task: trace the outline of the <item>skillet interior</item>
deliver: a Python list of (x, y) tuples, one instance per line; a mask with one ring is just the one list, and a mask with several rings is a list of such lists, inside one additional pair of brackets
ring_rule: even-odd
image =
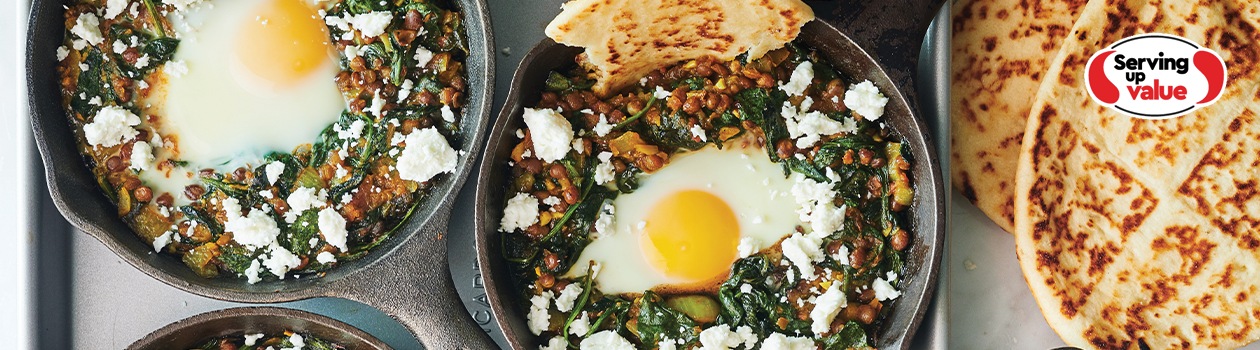
[[(77, 228), (95, 237), (130, 264), (158, 280), (191, 293), (218, 299), (241, 302), (278, 302), (328, 295), (338, 281), (380, 261), (427, 226), (440, 225), (433, 232), (444, 232), (447, 212), (455, 195), (472, 168), (489, 117), (493, 86), (493, 40), (489, 31), (487, 10), (483, 0), (455, 0), (464, 16), (470, 54), (466, 60), (469, 88), (468, 101), (460, 121), (460, 143), (451, 145), (463, 154), (455, 171), (430, 190), (413, 215), (392, 238), (363, 258), (347, 262), (321, 278), (287, 279), (249, 285), (242, 279), (228, 278), (208, 279), (197, 276), (179, 260), (170, 256), (154, 254), (150, 245), (140, 239), (116, 214), (115, 205), (105, 197), (78, 151), (76, 141), (60, 101), (55, 53), (65, 33), (62, 0), (34, 0), (27, 41), (27, 76), (32, 130), (45, 167), (50, 194), (58, 210)], [(445, 251), (432, 256), (445, 257)], [(444, 269), (444, 261), (436, 265)], [(445, 244), (435, 246), (445, 249)]]
[[(815, 49), (837, 69), (856, 79), (869, 79), (889, 97), (884, 120), (910, 147), (913, 162), (911, 172), (916, 194), (911, 215), (912, 246), (907, 250), (906, 266), (908, 271), (901, 287), (904, 295), (897, 300), (879, 328), (876, 343), (883, 348), (907, 348), (930, 301), (934, 289), (945, 229), (943, 186), (937, 154), (926, 127), (900, 93), (877, 63), (856, 44), (832, 25), (816, 20), (805, 25), (799, 38)], [(483, 156), (476, 194), (476, 238), (479, 264), (492, 310), (510, 346), (515, 349), (526, 349), (537, 343), (526, 326), (523, 305), (528, 305), (528, 301), (520, 298), (510, 277), (507, 262), (502, 257), (498, 226), (502, 213), (508, 176), (507, 169), (502, 166), (509, 158), (514, 142), (513, 131), (524, 126), (521, 116), (522, 108), (537, 104), (545, 79), (550, 71), (569, 66), (581, 49), (560, 45), (549, 39), (545, 39), (528, 53), (516, 71), (506, 104), (489, 136), (486, 152)]]
[(270, 307), (251, 307), (220, 310), (201, 314), (164, 326), (127, 347), (134, 350), (149, 349), (192, 349), (213, 338), (258, 333), (277, 334), (287, 330), (310, 334), (322, 339), (345, 346), (350, 349), (391, 349), (388, 345), (359, 329), (339, 321), (320, 315), (298, 310)]

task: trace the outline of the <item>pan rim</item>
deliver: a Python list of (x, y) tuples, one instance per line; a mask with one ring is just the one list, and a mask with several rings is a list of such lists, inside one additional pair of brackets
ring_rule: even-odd
[[(333, 318), (307, 311), (282, 307), (262, 306), (253, 306), (249, 307), (236, 307), (205, 312), (170, 323), (153, 331), (129, 345), (127, 349), (142, 349), (157, 348), (162, 342), (167, 341), (183, 332), (202, 330), (197, 327), (205, 327), (208, 322), (236, 319), (247, 319), (257, 317), (263, 318), (263, 323), (296, 320), (308, 322), (334, 330), (344, 332), (355, 340), (376, 349), (391, 349), (388, 345), (374, 336), (359, 328)], [(329, 338), (325, 332), (321, 338)], [(241, 330), (242, 333), (248, 333), (248, 330)], [(322, 334), (312, 334), (318, 336)]]

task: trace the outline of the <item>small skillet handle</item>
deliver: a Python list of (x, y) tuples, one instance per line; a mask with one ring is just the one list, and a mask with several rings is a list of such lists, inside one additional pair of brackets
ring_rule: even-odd
[(482, 328), (478, 326), (467, 311), (457, 293), (452, 277), (449, 272), (446, 230), (450, 214), (447, 209), (434, 214), (432, 220), (413, 237), (389, 257), (355, 275), (348, 277), (332, 295), (362, 302), (378, 309), (393, 317), (412, 332), (426, 349), (493, 349), (498, 347)]
[(841, 0), (812, 4), (816, 12), (816, 17), (824, 19), (834, 24), (880, 63), (888, 75), (906, 97), (912, 106), (917, 105), (914, 81), (921, 45), (929, 25), (946, 0), (881, 0), (877, 1), (857, 0)]

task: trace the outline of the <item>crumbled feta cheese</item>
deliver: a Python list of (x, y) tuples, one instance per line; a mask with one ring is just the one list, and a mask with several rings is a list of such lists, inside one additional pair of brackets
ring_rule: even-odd
[(548, 310), (553, 293), (550, 291), (543, 291), (540, 295), (536, 295), (530, 298), (531, 305), (529, 313), (527, 315), (527, 324), (530, 330), (533, 334), (538, 335), (549, 328), (550, 324), (550, 317)]
[(250, 334), (244, 335), (244, 345), (249, 346), (254, 346), (258, 340), (264, 337), (265, 335), (261, 333), (256, 334)]
[(839, 288), (840, 283), (831, 283), (827, 290), (820, 296), (816, 299), (814, 308), (810, 313), (810, 317), (812, 321), (811, 330), (815, 335), (821, 335), (829, 331), (832, 322), (839, 311), (847, 305), (847, 301), (844, 294)]
[(760, 250), (757, 243), (755, 238), (746, 236), (741, 238), (739, 243), (737, 247), (739, 258), (746, 258), (756, 253)]
[(155, 252), (159, 252), (171, 242), (172, 236), (171, 231), (167, 231), (156, 237), (153, 242), (153, 247)]
[(580, 350), (635, 350), (634, 345), (613, 330), (606, 330), (593, 334), (582, 341), (579, 346)]
[(801, 337), (791, 337), (778, 333), (773, 333), (767, 336), (760, 349), (763, 350), (815, 350), (817, 347), (812, 339)]
[(274, 185), (279, 178), (285, 170), (285, 163), (278, 161), (273, 161), (265, 166), (264, 171), (266, 175), (268, 183)]
[(779, 87), (790, 96), (797, 96), (802, 95), (812, 81), (814, 74), (813, 66), (811, 62), (807, 61), (802, 61), (793, 71), (788, 82)]
[(517, 130), (516, 128), (515, 134), (516, 138), (521, 139), (523, 139), (525, 136), (523, 130), (518, 128)]
[(526, 108), (523, 114), (523, 118), (531, 132), (534, 154), (540, 159), (547, 162), (555, 162), (565, 157), (569, 150), (573, 137), (572, 127), (568, 120), (554, 110)]
[(821, 247), (821, 239), (813, 235), (805, 236), (795, 232), (792, 236), (782, 241), (781, 245), (784, 256), (795, 265), (800, 272), (801, 277), (808, 280), (812, 280), (816, 277), (814, 269), (813, 262), (821, 259), (823, 255)]
[(99, 96), (95, 96), (90, 99), (88, 103), (91, 105), (99, 106), (103, 105), (102, 100)]
[(597, 233), (602, 236), (606, 236), (613, 233), (613, 227), (615, 215), (615, 208), (610, 201), (604, 203), (594, 224)]
[(690, 131), (693, 137), (698, 139), (702, 142), (707, 142), (707, 135), (704, 130), (701, 126), (697, 124), (691, 127)]
[(884, 108), (888, 100), (878, 89), (873, 83), (868, 80), (862, 82), (857, 84), (851, 85), (849, 90), (845, 92), (844, 101), (845, 106), (860, 116), (868, 120), (878, 120), (884, 112)]
[(280, 231), (273, 219), (261, 210), (252, 210), (246, 215), (241, 215), (241, 207), (237, 198), (229, 198), (222, 200), (222, 206), (228, 220), (224, 223), (224, 231), (233, 233), (233, 240), (240, 244), (252, 249), (256, 249), (270, 245), (276, 242), (276, 238)]
[(360, 52), (360, 47), (356, 45), (347, 45), (343, 51), (344, 56), (348, 59), (352, 59), (359, 56)]
[[(146, 54), (143, 55), (137, 59), (135, 66), (137, 68), (144, 68), (148, 66), (150, 59), (150, 57)], [(147, 83), (145, 83), (146, 85), (147, 87)]]
[(308, 187), (299, 187), (290, 193), (286, 200), (289, 207), (289, 212), (298, 215), (308, 209), (320, 207), (324, 206), (327, 199), (319, 195), (314, 188)]
[(455, 115), (451, 108), (447, 105), (443, 105), (440, 110), (441, 115), (443, 120), (448, 123), (452, 123), (455, 122)]
[(405, 79), (399, 87), (398, 96), (397, 102), (401, 104), (409, 97), (414, 87), (414, 82), (410, 79)]
[(106, 4), (107, 5), (105, 13), (103, 18), (109, 19), (113, 19), (126, 10), (126, 8), (128, 5), (128, 0), (108, 0)]
[(756, 343), (757, 337), (748, 326), (742, 326), (732, 331), (728, 325), (722, 324), (705, 329), (700, 333), (699, 338), (701, 345), (700, 350), (727, 350), (732, 349), (744, 344), (747, 344), (746, 348), (749, 348)]
[(67, 47), (63, 46), (61, 46), (57, 48), (56, 53), (56, 58), (58, 62), (63, 61), (69, 55), (69, 51)]
[(611, 162), (612, 153), (605, 151), (596, 156), (601, 161), (595, 168), (594, 180), (599, 186), (615, 180), (615, 168)]
[(101, 33), (99, 26), (99, 19), (95, 14), (89, 12), (81, 14), (76, 20), (75, 24), (71, 29), (71, 33), (81, 38), (91, 45), (97, 45), (103, 42), (104, 38)]
[(392, 22), (393, 18), (392, 13), (385, 11), (374, 11), (368, 13), (356, 15), (347, 15), (345, 21), (362, 34), (366, 38), (375, 37), (384, 34), (386, 27)]
[(127, 109), (117, 106), (107, 106), (99, 110), (90, 123), (84, 125), (83, 129), (85, 138), (90, 145), (95, 146), (111, 147), (133, 139), (138, 133), (132, 126), (140, 125), (140, 118)]
[(500, 231), (509, 233), (519, 229), (524, 229), (538, 222), (538, 199), (529, 193), (518, 193), (512, 198), (510, 198), (504, 210)]
[(116, 40), (112, 45), (113, 52), (118, 54), (122, 54), (128, 47), (127, 45), (120, 40)]
[(665, 99), (671, 96), (671, 92), (668, 91), (664, 89), (660, 86), (656, 86), (654, 91), (653, 93), (653, 97), (657, 99)]
[(433, 126), (422, 130), (412, 132), (405, 137), (405, 145), (397, 162), (397, 170), (402, 179), (420, 182), (428, 181), (435, 176), (442, 173), (449, 173), (455, 170), (457, 163), (457, 155), (454, 149), (450, 147), (445, 138)]
[(791, 138), (796, 139), (797, 148), (809, 148), (821, 140), (821, 136), (837, 134), (843, 132), (855, 132), (857, 128), (856, 120), (849, 118), (842, 122), (834, 120), (819, 111), (807, 111), (812, 105), (812, 99), (806, 97), (801, 103), (800, 107), (793, 106), (789, 101), (784, 101), (779, 114), (784, 118), (786, 128)]
[(838, 230), (842, 227), (844, 221), (843, 208), (837, 208), (833, 202), (836, 195), (831, 183), (821, 183), (799, 174), (792, 174), (793, 186), (791, 191), (799, 207), (797, 212), (802, 221), (810, 224), (811, 234), (820, 237), (825, 237)]
[(554, 206), (559, 205), (561, 201), (559, 197), (555, 196), (550, 196), (542, 200), (542, 203), (549, 206)]
[(133, 144), (130, 159), (130, 168), (140, 171), (151, 169), (154, 159), (151, 146), (146, 141), (137, 141)]
[(347, 221), (334, 208), (325, 208), (318, 213), (318, 227), (325, 241), (344, 252), (349, 251), (347, 244), (347, 240), (348, 232), (346, 228)]
[(169, 61), (163, 65), (163, 72), (168, 75), (175, 78), (181, 77), (188, 73), (188, 68), (185, 62), (181, 60), (182, 61)]
[(564, 337), (560, 336), (555, 336), (550, 339), (546, 345), (540, 346), (539, 350), (567, 350), (567, 347), (565, 345)]
[(590, 325), (588, 316), (587, 312), (583, 311), (580, 317), (575, 319), (570, 325), (569, 330), (570, 334), (575, 335), (580, 337), (586, 335), (590, 329)]
[(326, 251), (318, 253), (315, 260), (321, 264), (327, 264), (332, 263), (337, 261), (334, 255)]
[(261, 263), (274, 275), (282, 279), (284, 279), (285, 275), (293, 268), (301, 265), (302, 259), (288, 250), (274, 242), (270, 245), (268, 253)]
[(247, 278), (247, 282), (250, 284), (254, 284), (261, 281), (260, 273), (262, 268), (261, 263), (257, 260), (252, 260), (249, 267), (243, 272)]
[(896, 274), (892, 272), (889, 272), (887, 278), (879, 277), (872, 282), (871, 287), (875, 292), (875, 298), (881, 301), (886, 301), (898, 298), (901, 294), (896, 288), (892, 286), (890, 282), (896, 279)]
[(835, 254), (832, 254), (831, 256), (833, 260), (842, 265), (850, 265), (849, 257), (851, 252), (849, 248), (842, 244)]
[(434, 53), (427, 49), (421, 46), (417, 46), (416, 53), (413, 58), (417, 61), (416, 66), (420, 71), (423, 71), (427, 65), (432, 59), (434, 57)]
[(294, 346), (291, 348), (285, 348), (281, 350), (301, 350), (305, 345), (304, 339), (301, 335), (297, 333), (293, 333), (289, 338), (289, 343)]
[(556, 297), (556, 307), (559, 312), (568, 312), (572, 310), (575, 302), (583, 292), (583, 288), (577, 283), (571, 283), (561, 290), (560, 295)]
[(753, 287), (752, 286), (746, 283), (740, 286), (740, 289), (741, 293), (746, 293), (744, 294), (751, 293), (753, 289)]
[(384, 117), (385, 113), (383, 109), (386, 103), (386, 102), (380, 95), (379, 91), (375, 91), (370, 106), (364, 109), (364, 112), (380, 117)]
[(579, 138), (575, 138), (572, 143), (572, 150), (578, 154), (584, 154), (585, 150), (583, 139)]
[(599, 114), (599, 120), (593, 129), (597, 136), (603, 137), (609, 134), (612, 130), (615, 125), (609, 123), (607, 117), (603, 114)]
[(339, 123), (333, 125), (334, 131), (338, 134), (338, 138), (345, 140), (357, 140), (362, 136), (362, 132), (366, 124), (363, 120), (355, 120), (343, 129)]
[(841, 229), (843, 227), (845, 207), (837, 207), (831, 202), (824, 202), (817, 204), (810, 214), (808, 221), (812, 230), (812, 234), (816, 235), (827, 236)]

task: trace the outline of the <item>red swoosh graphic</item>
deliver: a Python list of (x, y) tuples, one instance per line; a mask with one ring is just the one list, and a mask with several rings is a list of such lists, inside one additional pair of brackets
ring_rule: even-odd
[[(1113, 104), (1119, 100), (1120, 92), (1112, 82), (1108, 80), (1104, 72), (1105, 64), (1105, 60), (1116, 51), (1112, 50), (1103, 52), (1098, 55), (1089, 63), (1090, 67), (1088, 73), (1089, 82), (1088, 87), (1097, 99), (1107, 104)], [(1196, 66), (1198, 61), (1196, 60)]]
[(1200, 101), (1196, 104), (1202, 104), (1214, 100), (1222, 92), (1225, 80), (1225, 73), (1223, 63), (1217, 56), (1206, 50), (1201, 49), (1193, 55), (1193, 60), (1195, 67), (1206, 77), (1208, 84), (1208, 94)]

